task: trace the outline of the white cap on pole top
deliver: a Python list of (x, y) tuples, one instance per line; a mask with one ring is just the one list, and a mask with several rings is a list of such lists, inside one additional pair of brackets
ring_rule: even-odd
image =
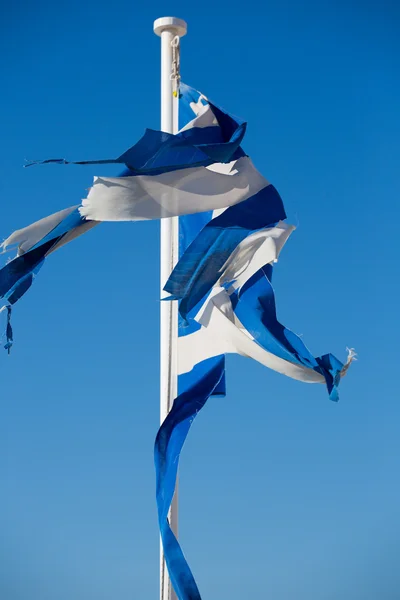
[(187, 32), (187, 24), (184, 20), (174, 17), (163, 17), (158, 19), (154, 23), (153, 27), (155, 35), (161, 36), (163, 31), (168, 31), (182, 38)]

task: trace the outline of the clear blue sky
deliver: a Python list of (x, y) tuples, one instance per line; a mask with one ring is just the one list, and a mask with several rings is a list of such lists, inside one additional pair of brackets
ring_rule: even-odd
[[(398, 382), (399, 222), (399, 9), (395, 1), (323, 2), (286, 0), (200, 3), (178, 2), (3, 2), (0, 29), (1, 135), (0, 147), (1, 237), (52, 212), (80, 202), (94, 174), (111, 174), (112, 168), (48, 166), (22, 170), (24, 159), (63, 157), (80, 159), (116, 156), (135, 142), (146, 127), (159, 127), (159, 40), (151, 33), (154, 18), (171, 14), (188, 20), (189, 32), (182, 44), (182, 78), (249, 122), (245, 147), (257, 166), (282, 194), (290, 221), (298, 226), (282, 254), (274, 279), (280, 320), (300, 334), (316, 356), (329, 351), (344, 359), (346, 345), (355, 347), (360, 357), (342, 383), (340, 404), (331, 403), (324, 388), (294, 382), (241, 357), (227, 358), (228, 397), (211, 400), (192, 428), (181, 462), (181, 541), (205, 600), (397, 600), (400, 586), (398, 559), (400, 548), (400, 412)], [(158, 535), (154, 494), (153, 443), (158, 425), (159, 223), (105, 224), (50, 257), (31, 290), (14, 311), (15, 344), (11, 356), (1, 355), (0, 445), (0, 598), (6, 600), (154, 600), (158, 593)]]

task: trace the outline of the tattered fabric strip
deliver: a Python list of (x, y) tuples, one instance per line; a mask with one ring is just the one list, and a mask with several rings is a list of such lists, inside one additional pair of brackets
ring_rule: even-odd
[(184, 378), (180, 378), (180, 386), (183, 390), (175, 400), (172, 409), (161, 426), (156, 438), (154, 451), (156, 472), (156, 496), (160, 529), (165, 557), (172, 584), (179, 600), (202, 600), (196, 583), (178, 542), (169, 525), (168, 514), (174, 493), (180, 454), (184, 443), (194, 419), (205, 404), (210, 396), (214, 394), (224, 377), (224, 357), (218, 357), (196, 366), (193, 373), (188, 377), (188, 384), (185, 385)]
[(269, 184), (263, 176), (257, 171), (249, 158), (243, 157), (226, 165), (214, 164), (207, 168), (199, 167), (165, 172), (155, 175), (142, 175), (112, 178), (95, 177), (87, 198), (83, 200), (80, 212), (83, 217), (99, 221), (117, 221), (157, 219), (209, 211), (235, 205), (245, 201), (259, 192)]
[(180, 299), (179, 312), (185, 320), (188, 314), (210, 291), (221, 275), (221, 270), (229, 258), (243, 240), (252, 233), (263, 228), (270, 227), (278, 221), (284, 220), (286, 216), (281, 198), (275, 188), (270, 183), (256, 194), (245, 201), (229, 208), (220, 215), (211, 220), (202, 230), (185, 252), (174, 269), (164, 288), (171, 295), (171, 299)]
[(11, 315), (12, 309), (10, 305), (6, 305), (8, 306), (3, 306), (0, 310), (1, 313), (4, 310), (8, 311), (7, 312), (6, 333), (6, 344), (5, 342), (4, 347), (7, 351), (10, 355), (10, 351), (13, 344), (13, 332), (11, 324)]
[(178, 367), (180, 373), (190, 372), (196, 364), (210, 357), (228, 353), (236, 353), (253, 359), (273, 370), (290, 377), (308, 383), (326, 383), (330, 399), (334, 401), (338, 400), (338, 386), (349, 365), (354, 358), (354, 353), (350, 350), (348, 359), (345, 365), (332, 355), (328, 354), (321, 357), (314, 358), (299, 337), (279, 323), (276, 316), (274, 293), (270, 281), (271, 266), (268, 265), (256, 273), (239, 292), (235, 291), (230, 295), (226, 289), (216, 286), (196, 317), (196, 321), (201, 325), (200, 329), (188, 336), (179, 339)]
[[(6, 306), (10, 307), (22, 297), (31, 286), (34, 278), (42, 266), (46, 257), (66, 243), (97, 225), (94, 221), (87, 221), (81, 217), (77, 207), (72, 207), (58, 212), (14, 233), (2, 243), (3, 252), (16, 245), (17, 249), (17, 256), (6, 264), (0, 271), (0, 297), (6, 301)], [(11, 314), (11, 309), (8, 313), (7, 336), (7, 350), (11, 347), (12, 338), (8, 334), (11, 330), (10, 318)]]
[(284, 360), (309, 368), (322, 375), (327, 387), (331, 400), (338, 401), (338, 396), (337, 388), (340, 381), (340, 374), (344, 366), (340, 361), (330, 354), (322, 357), (314, 357), (305, 345), (300, 337), (280, 323), (277, 318), (274, 290), (271, 283), (272, 267), (261, 269), (246, 282), (239, 292), (235, 292), (231, 297), (232, 305), (236, 316), (261, 347)]
[[(173, 134), (147, 129), (141, 139), (133, 146), (117, 158), (85, 161), (68, 161), (60, 158), (29, 162), (26, 166), (51, 163), (84, 165), (93, 164), (123, 164), (134, 174), (142, 174), (153, 175), (180, 169), (212, 165), (216, 162), (227, 162), (244, 156), (244, 152), (239, 148), (246, 130), (246, 124), (213, 105), (209, 103), (202, 108), (200, 114), (187, 126), (177, 134)], [(210, 118), (204, 127), (204, 116), (207, 112)], [(217, 127), (213, 124), (215, 118)]]

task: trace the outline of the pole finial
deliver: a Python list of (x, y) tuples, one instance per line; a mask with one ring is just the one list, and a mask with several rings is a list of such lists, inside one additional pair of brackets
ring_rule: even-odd
[(169, 31), (175, 35), (182, 37), (187, 34), (187, 24), (184, 20), (174, 17), (163, 17), (154, 21), (153, 30), (156, 35), (161, 36), (163, 31)]

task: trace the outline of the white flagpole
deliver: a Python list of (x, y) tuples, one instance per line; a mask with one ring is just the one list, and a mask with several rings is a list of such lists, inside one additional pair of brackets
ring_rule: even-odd
[[(158, 18), (154, 23), (154, 32), (161, 37), (161, 130), (170, 133), (178, 133), (178, 97), (174, 96), (174, 82), (172, 78), (173, 58), (173, 42), (176, 36), (181, 37), (186, 34), (187, 26), (183, 20), (173, 17)], [(162, 423), (169, 412), (177, 392), (177, 339), (178, 311), (177, 302), (161, 302), (160, 321), (160, 419)], [(170, 274), (178, 259), (178, 244), (179, 240), (178, 217), (161, 219), (161, 240), (160, 275), (161, 295), (164, 296), (163, 288)], [(176, 596), (173, 590), (169, 579), (161, 543), (160, 554), (160, 600), (176, 600)], [(176, 488), (170, 514), (170, 526), (177, 537), (178, 531), (178, 501)]]

